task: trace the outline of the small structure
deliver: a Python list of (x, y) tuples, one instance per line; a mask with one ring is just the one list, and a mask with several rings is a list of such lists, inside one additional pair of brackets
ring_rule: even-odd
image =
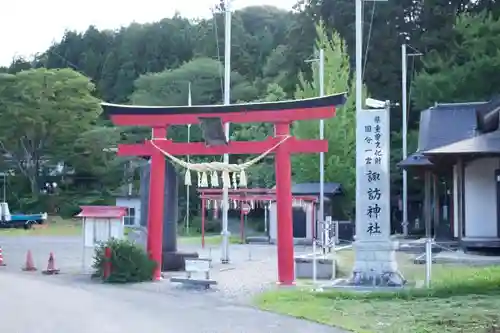
[(93, 248), (101, 242), (105, 242), (113, 238), (122, 239), (125, 237), (124, 232), (124, 218), (127, 213), (127, 207), (105, 206), (81, 206), (81, 212), (76, 216), (82, 218), (83, 228), (82, 227), (83, 247), (83, 267), (86, 268), (86, 248)]
[[(435, 237), (457, 239), (463, 247), (500, 247), (500, 130), (499, 126), (500, 98), (487, 102), (437, 104), (421, 113), (420, 122), (418, 152), (400, 163), (401, 166), (425, 175), (425, 190), (424, 219)], [(454, 124), (451, 126), (443, 126), (443, 124)]]
[(170, 281), (176, 283), (181, 283), (185, 285), (196, 286), (202, 286), (206, 289), (209, 289), (211, 285), (215, 285), (218, 283), (216, 281), (211, 279), (210, 276), (211, 259), (197, 258), (185, 259), (185, 269), (186, 275), (185, 277), (179, 276), (171, 277)]
[[(277, 238), (276, 199), (276, 189), (255, 189), (233, 189), (229, 190), (229, 199), (231, 208), (240, 210), (240, 217), (241, 223), (240, 228), (242, 241), (246, 241), (244, 236), (245, 209), (264, 208), (266, 213), (264, 222), (269, 242), (275, 243)], [(305, 239), (308, 237), (311, 241), (314, 234), (314, 206), (317, 200), (317, 196), (307, 195), (296, 195), (292, 194), (292, 203), (294, 207), (294, 212), (292, 221), (294, 238)], [(203, 212), (207, 209), (212, 209), (216, 210), (220, 208), (222, 204), (222, 189), (215, 189), (199, 189)], [(299, 209), (307, 211), (301, 219), (296, 219), (295, 211)], [(205, 214), (202, 214), (202, 245), (204, 245)], [(295, 237), (298, 233), (301, 237)]]
[[(313, 238), (321, 233), (321, 228), (318, 223), (319, 219), (319, 204), (320, 183), (308, 182), (310, 183), (300, 183), (292, 185), (292, 196), (296, 199), (292, 202), (293, 208), (293, 234), (295, 242), (311, 242)], [(342, 195), (342, 186), (338, 183), (324, 183), (324, 211), (325, 217), (334, 215), (334, 211), (332, 203), (335, 196)], [(269, 223), (269, 234), (271, 242), (275, 242), (277, 233), (276, 202), (272, 201), (269, 206), (269, 214), (270, 218)], [(300, 198), (308, 198), (311, 197), (315, 200), (300, 200)]]

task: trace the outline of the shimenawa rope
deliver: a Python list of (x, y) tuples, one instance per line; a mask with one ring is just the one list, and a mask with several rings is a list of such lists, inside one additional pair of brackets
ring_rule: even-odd
[(260, 161), (275, 149), (291, 137), (292, 136), (287, 135), (275, 145), (260, 155), (253, 159), (242, 164), (228, 164), (220, 162), (200, 163), (189, 163), (170, 154), (166, 151), (160, 148), (153, 140), (166, 140), (157, 138), (150, 141), (153, 146), (172, 161), (177, 164), (186, 169), (185, 178), (185, 185), (191, 185), (191, 171), (197, 172), (198, 184), (199, 187), (208, 187), (208, 178), (210, 175), (210, 182), (213, 187), (219, 187), (219, 181), (217, 172), (222, 172), (222, 179), (223, 187), (227, 188), (231, 187), (231, 179), (229, 173), (232, 173), (232, 184), (236, 189), (238, 184), (237, 173), (239, 173), (239, 187), (247, 187), (247, 178), (244, 170)]

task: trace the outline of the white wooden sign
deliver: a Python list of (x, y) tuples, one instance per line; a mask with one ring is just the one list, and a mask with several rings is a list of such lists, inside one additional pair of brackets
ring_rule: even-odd
[(185, 262), (185, 271), (188, 272), (194, 272), (192, 273), (199, 272), (206, 272), (210, 270), (210, 262), (209, 260), (197, 259), (186, 259)]
[(124, 238), (124, 222), (123, 218), (103, 218), (85, 217), (83, 223), (83, 229), (84, 247), (93, 247), (97, 244), (101, 242), (105, 242), (111, 239), (111, 238), (122, 239)]
[(356, 240), (377, 241), (390, 238), (390, 130), (389, 111), (385, 108), (375, 110), (365, 110), (358, 113), (357, 118), (357, 137), (356, 186)]

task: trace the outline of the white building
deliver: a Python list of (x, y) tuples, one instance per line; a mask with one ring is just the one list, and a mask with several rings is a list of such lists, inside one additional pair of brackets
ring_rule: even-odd
[(125, 223), (125, 226), (140, 227), (141, 206), (140, 197), (137, 195), (126, 195), (124, 196), (116, 196), (116, 206), (123, 207), (127, 207), (127, 214), (124, 219)]
[(419, 136), (419, 148), (417, 153), (399, 164), (403, 167), (415, 170), (425, 170), (433, 175), (425, 186), (433, 188), (425, 191), (428, 195), (428, 210), (424, 209), (423, 220), (428, 220), (434, 234), (447, 236), (460, 242), (463, 247), (486, 248), (500, 247), (500, 131), (499, 126), (500, 98), (489, 102), (471, 103), (437, 104), (433, 107), (421, 113)]

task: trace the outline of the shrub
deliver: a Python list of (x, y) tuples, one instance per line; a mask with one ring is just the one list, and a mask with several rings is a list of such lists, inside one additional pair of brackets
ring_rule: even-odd
[[(101, 279), (105, 282), (112, 283), (129, 283), (147, 281), (152, 280), (153, 272), (156, 267), (156, 263), (149, 258), (145, 250), (141, 247), (127, 240), (112, 239), (104, 243), (99, 244), (95, 250), (93, 268), (94, 269), (93, 278), (97, 278)], [(108, 278), (104, 279), (104, 266), (108, 259), (105, 256), (105, 247), (111, 248), (111, 272)]]

